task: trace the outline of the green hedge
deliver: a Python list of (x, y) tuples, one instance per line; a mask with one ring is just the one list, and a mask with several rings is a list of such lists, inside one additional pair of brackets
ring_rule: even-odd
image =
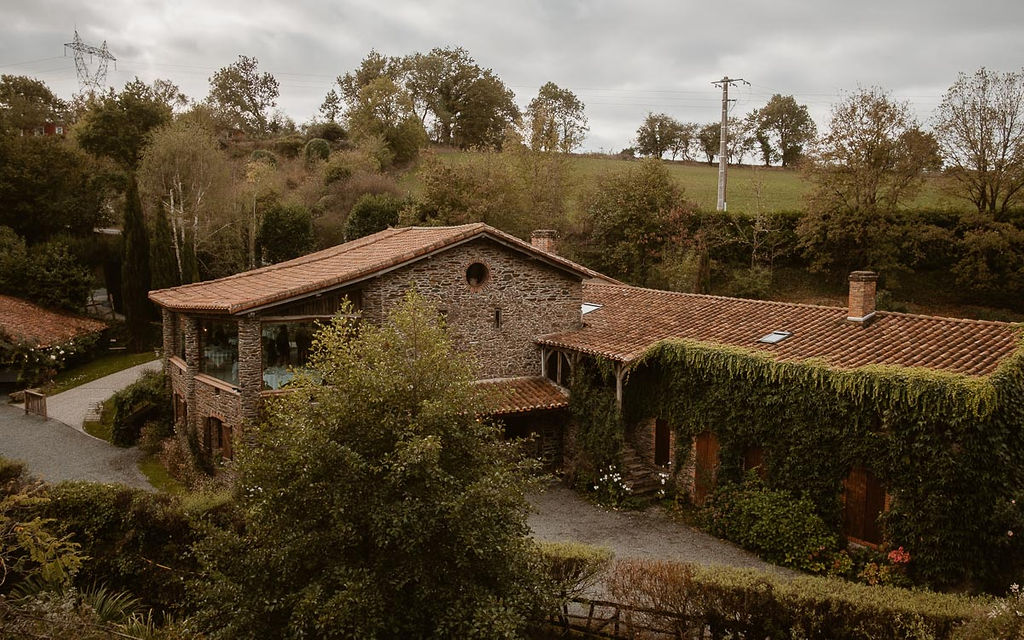
[(692, 637), (708, 628), (713, 638), (795, 638), (833, 640), (903, 640), (907, 638), (934, 640), (953, 638), (964, 624), (984, 620), (995, 604), (993, 600), (879, 586), (871, 587), (830, 578), (806, 577), (787, 579), (754, 570), (700, 567), (684, 564), (629, 559), (618, 561), (607, 582), (613, 599), (628, 606), (671, 614), (667, 615), (633, 613), (634, 617), (663, 626), (673, 626), (682, 637)]
[(765, 486), (756, 475), (748, 475), (743, 484), (727, 482), (718, 487), (700, 515), (702, 526), (712, 534), (732, 541), (756, 553), (769, 562), (816, 573), (823, 573), (829, 569), (831, 556), (839, 549), (839, 539), (815, 512), (814, 504), (808, 499), (783, 490), (774, 490)]
[(166, 375), (158, 372), (146, 372), (134, 383), (116, 393), (111, 399), (114, 408), (112, 416), (112, 443), (121, 447), (133, 446), (138, 440), (142, 426), (148, 422), (155, 422), (163, 426), (166, 433), (170, 435), (173, 418), (173, 411)]

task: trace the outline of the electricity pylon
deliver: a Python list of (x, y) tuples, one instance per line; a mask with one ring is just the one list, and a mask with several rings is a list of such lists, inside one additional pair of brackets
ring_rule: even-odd
[[(102, 43), (101, 48), (85, 44), (81, 39), (76, 28), (73, 42), (65, 44), (65, 56), (68, 48), (73, 50), (80, 89), (84, 92), (100, 91), (105, 87), (108, 65), (110, 61), (114, 61), (116, 70), (116, 59), (108, 50), (106, 40)], [(94, 55), (98, 60), (95, 72), (90, 72), (86, 60), (86, 55), (90, 55), (90, 61)]]

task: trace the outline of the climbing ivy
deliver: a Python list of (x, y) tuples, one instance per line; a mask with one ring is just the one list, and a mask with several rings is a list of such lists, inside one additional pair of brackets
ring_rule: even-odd
[[(1000, 589), (1021, 576), (1024, 565), (1024, 519), (1020, 507), (1024, 489), (1024, 359), (1021, 349), (990, 376), (981, 378), (908, 368), (872, 366), (846, 371), (831, 369), (821, 361), (779, 362), (760, 352), (674, 339), (654, 345), (632, 369), (626, 383), (622, 417), (627, 425), (652, 417), (667, 419), (677, 431), (678, 461), (688, 455), (691, 438), (710, 429), (720, 443), (719, 483), (741, 479), (743, 450), (752, 447), (763, 447), (768, 485), (810, 498), (820, 516), (837, 532), (841, 526), (840, 485), (853, 466), (864, 465), (884, 484), (893, 501), (882, 522), (888, 544), (904, 547), (911, 555), (910, 572), (915, 581), (933, 586)], [(584, 425), (589, 396), (573, 400), (583, 456), (601, 450), (593, 441), (608, 429)]]
[(1002, 588), (1024, 568), (1019, 535), (1024, 535), (1024, 520), (1016, 499), (1023, 497), (1024, 415), (1024, 357), (1020, 352), (1006, 361), (995, 374), (983, 379), (919, 369), (872, 366), (850, 371), (833, 370), (820, 362), (780, 363), (759, 352), (686, 341), (665, 341), (651, 349), (629, 375), (622, 418), (614, 412), (614, 381), (608, 361), (598, 360), (579, 366), (573, 380), (573, 412), (576, 424), (577, 476), (582, 483), (590, 480), (587, 471), (618, 461), (625, 426), (646, 417), (662, 417), (675, 424), (684, 459), (691, 437), (709, 429), (717, 434), (721, 446), (719, 479), (725, 482), (740, 479), (742, 452), (749, 447), (764, 447), (769, 484), (810, 497), (822, 517), (838, 532), (841, 522), (840, 500), (841, 481), (855, 464), (868, 467), (885, 485), (894, 500), (883, 522), (889, 543), (912, 552), (912, 577), (935, 586)]

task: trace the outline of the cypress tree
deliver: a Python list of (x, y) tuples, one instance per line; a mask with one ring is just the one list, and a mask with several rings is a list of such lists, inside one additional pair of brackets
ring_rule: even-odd
[(149, 324), (153, 314), (151, 305), (147, 296), (150, 285), (149, 238), (145, 224), (135, 173), (130, 173), (128, 179), (123, 227), (124, 251), (122, 263), (122, 283), (125, 315), (129, 348), (141, 349), (149, 346), (147, 340)]
[(157, 205), (157, 212), (154, 220), (151, 250), (151, 259), (152, 289), (159, 289), (171, 287), (181, 284), (181, 279), (174, 251), (172, 232), (166, 211), (161, 203)]

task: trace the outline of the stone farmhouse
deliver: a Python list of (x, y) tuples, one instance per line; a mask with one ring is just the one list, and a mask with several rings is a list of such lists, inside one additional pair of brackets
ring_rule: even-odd
[[(233, 440), (248, 421), (258, 420), (263, 399), (286, 391), (291, 368), (303, 366), (318, 321), (329, 320), (347, 300), (364, 321), (376, 322), (413, 286), (437, 305), (458, 344), (478, 362), (479, 375), (509, 436), (538, 432), (541, 452), (553, 464), (570, 461), (576, 453), (568, 387), (570, 371), (584, 362), (600, 360), (610, 372), (607, 381), (621, 407), (631, 384), (631, 372), (654, 346), (673, 340), (744, 350), (781, 363), (813, 363), (832, 371), (858, 371), (865, 367), (886, 367), (984, 380), (1017, 353), (1022, 335), (1017, 325), (884, 312), (875, 309), (875, 273), (851, 273), (848, 309), (677, 293), (628, 286), (557, 255), (552, 231), (536, 231), (530, 244), (481, 223), (451, 227), (397, 227), (303, 257), (221, 279), (150, 292), (150, 299), (162, 309), (164, 364), (171, 381), (177, 426), (195, 432), (209, 453), (231, 457)], [(719, 443), (712, 429), (679, 443), (671, 421), (654, 409), (627, 422), (623, 456), (636, 475), (657, 467), (676, 471), (682, 487), (699, 503), (708, 492), (720, 461)], [(881, 540), (876, 520), (892, 497), (863, 460), (850, 466), (842, 487), (847, 535), (870, 544)], [(743, 466), (758, 467), (769, 452), (754, 446), (743, 452)]]

